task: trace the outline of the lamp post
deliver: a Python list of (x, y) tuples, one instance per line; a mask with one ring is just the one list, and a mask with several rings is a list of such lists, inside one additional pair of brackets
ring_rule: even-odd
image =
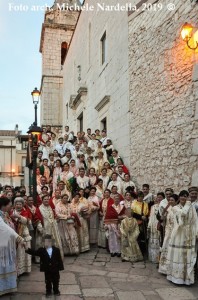
[(42, 132), (42, 127), (41, 129), (38, 125), (37, 127), (37, 106), (39, 102), (40, 92), (36, 87), (31, 94), (32, 96), (35, 112), (35, 120), (33, 124), (29, 127), (28, 134), (31, 135), (31, 144), (32, 152), (33, 170), (33, 197), (34, 203), (36, 206), (37, 202), (37, 185), (36, 176), (37, 160), (38, 146), (39, 136)]
[(37, 126), (37, 106), (39, 102), (40, 95), (40, 91), (35, 87), (35, 88), (31, 93), (34, 106), (35, 112), (35, 118), (34, 125)]

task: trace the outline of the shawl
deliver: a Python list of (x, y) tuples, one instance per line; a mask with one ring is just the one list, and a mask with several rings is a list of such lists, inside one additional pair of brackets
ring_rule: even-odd
[(18, 234), (10, 227), (3, 221), (2, 217), (0, 217), (0, 252), (1, 264), (4, 268), (5, 267), (13, 263), (15, 263), (16, 251), (16, 241), (18, 238)]
[(105, 224), (106, 222), (106, 221), (113, 220), (118, 220), (118, 216), (120, 216), (124, 215), (125, 211), (125, 206), (121, 204), (119, 204), (118, 209), (119, 210), (116, 210), (116, 206), (113, 204), (111, 205), (107, 208), (107, 209), (105, 217)]

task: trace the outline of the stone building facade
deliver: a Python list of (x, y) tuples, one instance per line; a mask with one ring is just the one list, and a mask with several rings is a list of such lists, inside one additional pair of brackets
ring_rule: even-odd
[[(95, 9), (91, 10), (84, 10), (80, 13), (73, 11), (62, 12), (54, 10), (46, 13), (41, 38), (41, 49), (43, 56), (43, 74), (41, 88), (42, 92), (41, 119), (41, 124), (62, 125), (69, 125), (74, 131), (85, 130), (89, 127), (93, 129), (105, 127), (114, 144), (130, 169), (133, 178), (140, 188), (143, 183), (149, 183), (152, 190), (156, 192), (167, 187), (173, 187), (178, 191), (191, 185), (198, 185), (198, 78), (197, 53), (189, 49), (180, 37), (180, 31), (183, 24), (187, 22), (197, 26), (198, 3), (194, 0), (171, 0), (172, 7), (169, 0), (134, 0), (128, 1), (131, 5), (137, 5), (138, 11), (125, 11), (96, 9), (98, 0), (85, 0), (84, 5), (92, 4)], [(67, 52), (62, 70), (60, 66), (61, 55), (60, 46), (63, 41), (67, 42)], [(110, 0), (104, 4), (116, 6), (118, 1)], [(73, 19), (72, 28), (67, 26), (71, 15)], [(120, 0), (119, 5), (125, 5), (127, 1)], [(67, 28), (65, 32), (62, 27), (63, 22)], [(162, 4), (162, 9), (158, 9), (160, 4)], [(48, 15), (52, 20), (48, 21)]]
[[(112, 139), (115, 146), (119, 151), (120, 155), (124, 158), (125, 162), (129, 164), (129, 108), (128, 65), (128, 16), (126, 11), (121, 12), (115, 11), (102, 11), (102, 9), (97, 10), (97, 0), (89, 1), (85, 0), (84, 5), (92, 4), (94, 8), (94, 11), (88, 10), (82, 11), (79, 18), (65, 61), (63, 71), (63, 125), (69, 125), (76, 133), (79, 129), (86, 131), (87, 127), (93, 130), (106, 128), (108, 134)], [(117, 5), (117, 1), (113, 0), (109, 0), (107, 4)], [(118, 1), (124, 5), (125, 0)]]
[[(130, 164), (137, 181), (140, 185), (145, 182), (150, 183), (152, 187), (155, 191), (168, 187), (174, 187), (177, 191), (186, 188), (190, 185), (198, 185), (198, 75), (197, 54), (188, 48), (185, 42), (181, 39), (180, 32), (182, 25), (186, 22), (198, 27), (198, 5), (195, 1), (177, 0), (170, 1), (175, 5), (175, 9), (171, 11), (167, 9), (170, 2), (169, 0), (163, 0), (163, 9), (159, 11), (146, 10), (142, 12), (131, 13), (129, 17), (129, 82), (130, 104)], [(161, 1), (143, 1), (157, 4)]]
[[(63, 80), (63, 65), (66, 53), (70, 43), (71, 37), (75, 28), (79, 13), (78, 11), (61, 10), (65, 2), (62, 0), (58, 0), (54, 2), (54, 4), (45, 14), (44, 22), (42, 25), (40, 44), (40, 51), (42, 54), (42, 75), (40, 91), (41, 91), (41, 124), (43, 125), (62, 126), (62, 122)], [(67, 1), (71, 5), (80, 2), (71, 0), (73, 1)]]

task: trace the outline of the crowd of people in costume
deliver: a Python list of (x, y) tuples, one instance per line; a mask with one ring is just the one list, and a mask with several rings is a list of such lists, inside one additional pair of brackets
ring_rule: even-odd
[(107, 249), (112, 257), (117, 256), (123, 261), (135, 262), (147, 259), (158, 266), (159, 272), (165, 274), (169, 280), (177, 284), (184, 284), (189, 285), (194, 283), (197, 260), (198, 236), (198, 187), (191, 187), (187, 190), (183, 190), (176, 194), (171, 187), (161, 191), (155, 195), (150, 192), (150, 186), (146, 183), (142, 185), (141, 189), (132, 181), (130, 173), (105, 130), (96, 130), (92, 132), (90, 128), (86, 132), (77, 132), (76, 136), (66, 125), (64, 133), (56, 127), (53, 132), (50, 125), (45, 127), (39, 141), (39, 148), (37, 160), (37, 198), (33, 199), (32, 190), (26, 191), (25, 187), (12, 187), (8, 185), (3, 188), (0, 200), (0, 256), (2, 260), (0, 264), (0, 295), (16, 290), (16, 276), (31, 272), (31, 262), (39, 263), (39, 257), (31, 257), (28, 253), (27, 249), (37, 250), (41, 245), (45, 234), (53, 237), (54, 245), (60, 249), (61, 257), (79, 254), (90, 250), (91, 245)]

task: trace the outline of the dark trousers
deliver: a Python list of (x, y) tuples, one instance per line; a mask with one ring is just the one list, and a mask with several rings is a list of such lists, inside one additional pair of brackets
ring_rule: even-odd
[(49, 272), (45, 272), (45, 279), (46, 289), (46, 293), (51, 293), (52, 291), (52, 287), (53, 285), (53, 289), (54, 293), (58, 293), (59, 291), (59, 284), (60, 276), (59, 271), (53, 272), (47, 271)]

